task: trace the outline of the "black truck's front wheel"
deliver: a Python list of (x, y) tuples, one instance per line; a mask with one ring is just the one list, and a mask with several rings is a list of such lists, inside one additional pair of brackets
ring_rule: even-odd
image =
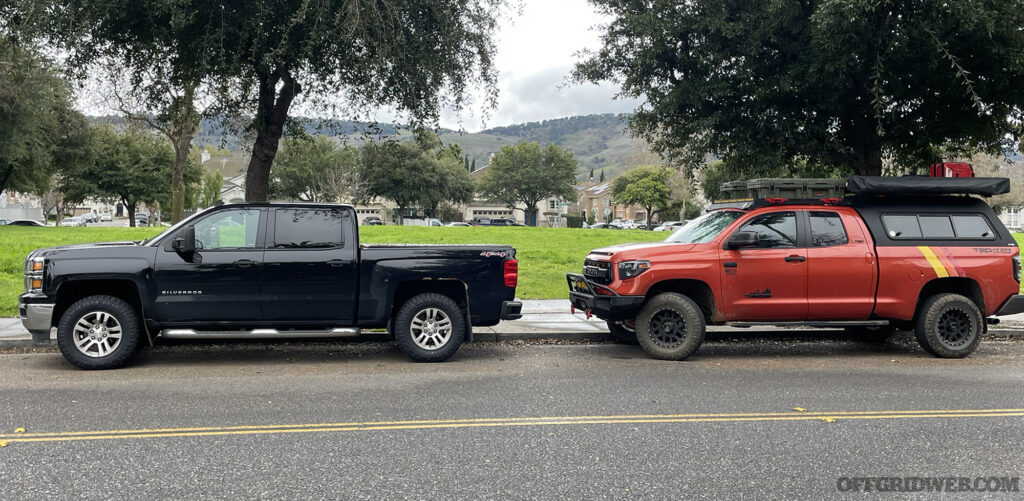
[(395, 329), (394, 336), (399, 349), (413, 360), (421, 362), (442, 362), (451, 357), (459, 348), (465, 338), (466, 324), (462, 309), (450, 298), (438, 293), (425, 293), (413, 297), (404, 303), (399, 310), (394, 320)]
[(70, 306), (62, 315), (58, 326), (57, 337), (57, 344), (61, 352), (68, 361), (79, 368), (90, 370), (113, 369), (125, 365), (136, 350), (140, 335), (140, 326), (137, 312), (126, 302), (116, 297), (99, 295), (83, 298)]

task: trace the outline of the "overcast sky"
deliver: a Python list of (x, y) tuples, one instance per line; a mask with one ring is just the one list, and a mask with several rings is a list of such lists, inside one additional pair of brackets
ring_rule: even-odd
[[(593, 85), (568, 85), (566, 79), (578, 58), (577, 53), (584, 49), (595, 49), (600, 46), (597, 26), (607, 20), (584, 0), (522, 0), (522, 14), (502, 23), (496, 39), (497, 52), (496, 65), (499, 72), (499, 92), (497, 109), (492, 110), (485, 126), (490, 127), (569, 116), (596, 113), (619, 113), (632, 111), (638, 103), (634, 100), (613, 100), (617, 87), (611, 84)], [(463, 114), (462, 127), (473, 133), (481, 128), (480, 104)], [(456, 129), (460, 126), (457, 118), (452, 114), (444, 114), (441, 126)]]
[[(446, 128), (476, 132), (484, 128), (577, 115), (601, 113), (620, 113), (632, 111), (639, 103), (635, 100), (613, 100), (618, 88), (612, 84), (592, 85), (569, 85), (566, 79), (578, 58), (577, 53), (584, 49), (599, 48), (599, 33), (596, 27), (607, 20), (584, 0), (521, 0), (521, 14), (509, 13), (509, 19), (503, 19), (495, 39), (497, 51), (496, 66), (499, 73), (497, 109), (489, 110), (489, 116), (484, 124), (483, 104), (479, 96), (459, 117), (450, 111), (442, 114), (440, 126)], [(117, 113), (99, 99), (100, 93), (88, 89), (79, 94), (78, 105), (85, 113), (95, 115)], [(383, 122), (406, 121), (383, 108), (371, 118)], [(292, 108), (292, 114), (308, 116), (319, 114), (304, 107), (301, 95)], [(94, 89), (100, 84), (94, 78), (87, 87)], [(337, 116), (341, 119), (357, 118)]]

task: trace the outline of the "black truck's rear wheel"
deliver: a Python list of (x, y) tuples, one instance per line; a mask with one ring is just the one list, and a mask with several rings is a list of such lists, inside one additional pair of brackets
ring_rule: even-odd
[(704, 341), (706, 326), (702, 311), (689, 297), (676, 293), (662, 293), (652, 298), (645, 303), (636, 319), (636, 337), (641, 347), (654, 358), (665, 360), (683, 360), (696, 351)]
[(971, 354), (979, 344), (984, 327), (984, 318), (976, 304), (968, 298), (958, 294), (946, 293), (930, 297), (923, 304), (916, 320), (915, 334), (920, 345), (928, 352), (938, 357), (947, 358), (962, 358)]
[(399, 349), (413, 360), (421, 362), (442, 362), (451, 357), (459, 348), (465, 338), (466, 324), (463, 312), (451, 298), (438, 293), (424, 293), (409, 299), (399, 310), (394, 320), (394, 337)]
[(125, 365), (136, 350), (140, 336), (140, 325), (138, 315), (134, 308), (126, 302), (116, 297), (100, 295), (83, 298), (71, 305), (62, 315), (58, 326), (57, 337), (57, 344), (61, 352), (68, 361), (79, 368), (90, 370), (113, 369)]
[[(607, 321), (606, 323), (612, 339), (615, 343), (622, 344), (637, 345), (638, 343), (635, 327), (635, 322), (631, 320), (619, 322)], [(633, 329), (626, 327), (626, 325), (633, 326)]]

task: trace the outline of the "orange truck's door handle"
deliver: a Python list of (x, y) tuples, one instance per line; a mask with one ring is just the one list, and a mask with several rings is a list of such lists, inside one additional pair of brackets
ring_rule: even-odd
[(785, 258), (786, 263), (787, 262), (803, 262), (807, 261), (805, 256), (796, 255), (792, 255)]

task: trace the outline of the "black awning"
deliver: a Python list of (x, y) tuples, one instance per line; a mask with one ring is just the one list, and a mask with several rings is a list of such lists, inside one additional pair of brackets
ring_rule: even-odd
[(871, 195), (902, 195), (921, 194), (934, 195), (967, 194), (989, 196), (1008, 193), (1010, 189), (1010, 182), (1009, 178), (967, 177), (955, 178), (916, 176), (893, 177), (877, 176), (850, 176), (847, 185), (847, 192), (856, 194)]

